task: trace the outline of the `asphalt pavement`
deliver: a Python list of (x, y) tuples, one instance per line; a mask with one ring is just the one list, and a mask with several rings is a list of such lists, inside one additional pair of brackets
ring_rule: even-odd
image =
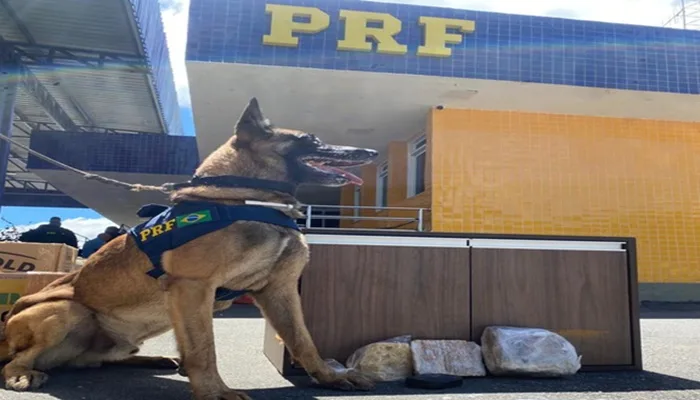
[[(606, 400), (610, 399), (651, 400), (700, 399), (700, 306), (668, 306), (652, 305), (645, 308), (642, 321), (643, 352), (645, 372), (581, 373), (570, 379), (545, 380), (478, 378), (467, 379), (460, 388), (437, 392), (408, 389), (399, 384), (381, 384), (374, 392), (340, 392), (315, 388), (305, 379), (295, 379), (294, 384), (279, 375), (262, 353), (263, 320), (252, 306), (236, 306), (214, 319), (219, 369), (228, 386), (246, 391), (253, 399), (298, 400), (329, 399), (377, 400), (382, 399), (429, 400), (477, 399), (482, 400), (547, 400), (551, 399), (574, 400)], [(0, 399), (18, 400), (60, 399), (65, 400), (138, 400), (151, 399), (190, 400), (191, 396), (186, 379), (174, 373), (165, 373), (119, 367), (104, 367), (99, 369), (74, 371), (52, 371), (49, 381), (39, 392), (15, 393), (0, 388)], [(169, 333), (146, 344), (142, 354), (165, 355), (176, 355), (174, 339)]]

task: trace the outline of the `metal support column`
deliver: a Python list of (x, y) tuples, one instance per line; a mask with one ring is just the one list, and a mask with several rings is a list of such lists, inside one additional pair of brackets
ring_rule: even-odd
[[(0, 43), (0, 134), (12, 136), (14, 109), (17, 92), (17, 86), (19, 78), (19, 62), (13, 48), (9, 46), (2, 46)], [(10, 153), (10, 144), (4, 141), (0, 141), (0, 208), (2, 203), (4, 192), (8, 162)]]

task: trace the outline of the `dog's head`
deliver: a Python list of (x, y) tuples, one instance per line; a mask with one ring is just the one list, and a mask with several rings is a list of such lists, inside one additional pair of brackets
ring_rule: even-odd
[(376, 150), (327, 144), (312, 134), (296, 130), (275, 127), (263, 114), (257, 100), (252, 98), (236, 124), (233, 137), (204, 161), (196, 173), (201, 176), (232, 175), (287, 182), (298, 185), (343, 186), (347, 184), (362, 185), (362, 179), (343, 169), (367, 164), (373, 161), (378, 155)]

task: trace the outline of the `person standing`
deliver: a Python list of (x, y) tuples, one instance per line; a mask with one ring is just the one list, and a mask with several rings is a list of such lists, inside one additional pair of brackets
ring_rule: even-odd
[(77, 238), (71, 230), (61, 227), (61, 218), (57, 217), (52, 217), (48, 224), (44, 224), (34, 229), (24, 232), (19, 239), (20, 242), (46, 243), (62, 243), (73, 247), (78, 248)]

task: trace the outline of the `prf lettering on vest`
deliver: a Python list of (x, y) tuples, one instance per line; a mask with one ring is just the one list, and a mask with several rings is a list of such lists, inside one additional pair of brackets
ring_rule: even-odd
[[(401, 55), (408, 53), (408, 46), (398, 42), (395, 37), (402, 29), (402, 21), (387, 13), (382, 13), (347, 10), (340, 10), (339, 17), (344, 23), (344, 37), (337, 42), (337, 50), (369, 52), (373, 50), (373, 42), (377, 44), (377, 53)], [(299, 37), (294, 34), (317, 34), (327, 29), (330, 24), (330, 16), (319, 8), (273, 4), (266, 4), (266, 13), (270, 15), (270, 33), (263, 36), (263, 44), (273, 46), (298, 47)], [(465, 34), (473, 33), (475, 29), (475, 21), (421, 16), (417, 24), (422, 27), (424, 35), (423, 44), (418, 47), (416, 54), (420, 56), (443, 57), (450, 57), (453, 50), (446, 45), (460, 44)], [(452, 33), (448, 30), (457, 31), (460, 33)]]
[(145, 242), (148, 240), (158, 236), (166, 232), (170, 231), (174, 229), (177, 220), (173, 218), (161, 224), (155, 225), (149, 228), (144, 229), (139, 233), (141, 242)]

